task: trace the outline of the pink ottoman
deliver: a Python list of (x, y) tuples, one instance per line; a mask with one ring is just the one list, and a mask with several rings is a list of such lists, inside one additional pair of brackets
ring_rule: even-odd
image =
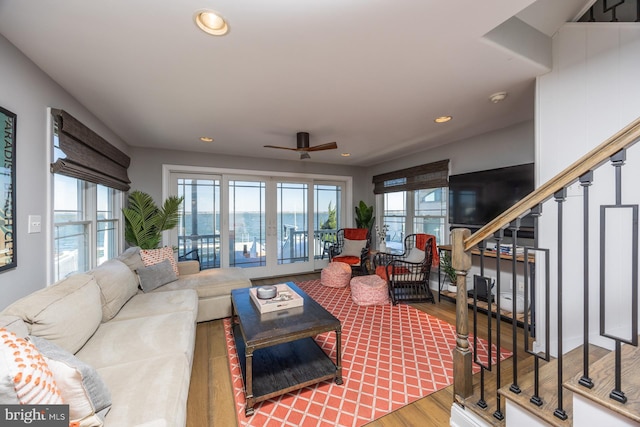
[(321, 282), (324, 286), (336, 288), (341, 288), (347, 286), (350, 281), (352, 273), (350, 265), (340, 262), (330, 262), (321, 272)]
[(350, 282), (352, 299), (355, 304), (364, 306), (369, 305), (380, 305), (389, 303), (389, 295), (386, 281), (376, 275), (369, 275), (365, 276), (354, 277)]

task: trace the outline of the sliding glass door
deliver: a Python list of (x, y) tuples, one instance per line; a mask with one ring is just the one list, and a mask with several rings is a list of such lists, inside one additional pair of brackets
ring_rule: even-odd
[(202, 268), (237, 267), (246, 269), (248, 277), (262, 277), (309, 272), (323, 267), (328, 262), (330, 245), (335, 241), (335, 233), (342, 223), (345, 192), (343, 182), (315, 181), (309, 178), (277, 177), (225, 174), (194, 174), (173, 172), (170, 176), (172, 193), (186, 198), (181, 207), (179, 225), (171, 238), (171, 244), (178, 246), (178, 256), (182, 259), (199, 259)]
[(179, 214), (179, 223), (177, 229), (177, 237), (178, 257), (183, 260), (198, 259), (203, 269), (220, 267), (221, 256), (220, 247), (221, 242), (220, 205), (220, 176), (192, 175), (183, 174), (174, 178), (178, 196), (184, 197)]

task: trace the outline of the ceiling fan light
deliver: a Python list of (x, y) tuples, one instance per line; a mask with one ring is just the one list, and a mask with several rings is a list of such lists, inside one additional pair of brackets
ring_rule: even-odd
[(300, 154), (300, 158), (301, 160), (304, 159), (310, 159), (310, 155), (306, 152), (304, 152)]

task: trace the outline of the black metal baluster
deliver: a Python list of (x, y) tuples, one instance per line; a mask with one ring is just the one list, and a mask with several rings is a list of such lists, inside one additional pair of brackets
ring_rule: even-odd
[[(477, 276), (474, 276), (474, 283), (473, 314), (474, 324), (473, 328), (474, 342), (474, 362), (481, 367), (480, 378), (480, 398), (476, 405), (485, 410), (488, 406), (485, 399), (485, 371), (491, 371), (492, 347), (491, 320), (492, 317), (490, 307), (487, 311), (487, 325), (488, 347), (488, 361), (486, 365), (482, 364), (477, 355), (478, 342), (477, 325), (477, 305), (478, 301), (477, 296)], [(480, 252), (480, 277), (484, 278), (484, 258), (485, 242), (483, 241), (478, 244), (478, 248)], [(491, 298), (490, 296), (488, 303), (490, 304)], [(490, 283), (489, 285), (489, 293), (490, 291)]]
[[(615, 168), (615, 205), (611, 206), (602, 205), (600, 208), (601, 212), (601, 219), (600, 230), (601, 234), (600, 245), (600, 334), (615, 341), (615, 385), (609, 396), (612, 399), (624, 404), (628, 400), (621, 388), (621, 346), (623, 342), (636, 346), (638, 345), (638, 219), (638, 205), (622, 205), (622, 173), (621, 169), (626, 159), (626, 150), (624, 149), (610, 157), (612, 164)], [(606, 333), (605, 322), (605, 304), (606, 250), (605, 240), (606, 224), (606, 213), (608, 209), (632, 209), (632, 263), (631, 270), (632, 274), (631, 293), (632, 310), (631, 317), (631, 339), (629, 340)]]
[[(513, 356), (512, 354), (513, 372), (513, 382), (510, 387), (510, 391), (517, 394), (521, 393), (521, 390), (518, 384), (518, 377), (517, 379), (518, 372), (517, 368), (518, 364), (517, 357), (517, 321), (516, 317), (517, 297), (517, 237), (520, 226), (520, 220), (518, 217), (512, 224), (511, 231), (512, 229), (512, 301), (512, 348)], [(498, 294), (499, 299), (500, 294)]]
[(625, 0), (618, 0), (618, 2), (614, 4), (610, 5), (607, 4), (607, 0), (603, 0), (603, 13), (605, 13), (611, 10), (612, 12), (612, 17), (611, 22), (616, 22), (618, 21), (616, 11), (617, 8), (625, 2)]
[(589, 376), (589, 287), (589, 187), (592, 183), (593, 179), (593, 172), (590, 171), (580, 177), (580, 184), (583, 188), (583, 348), (583, 374), (578, 383), (586, 388), (592, 388), (594, 384), (592, 380)]
[[(539, 359), (549, 362), (550, 358), (550, 285), (550, 251), (547, 249), (533, 248), (532, 250), (536, 252), (540, 252), (544, 254), (545, 277), (544, 289), (545, 307), (544, 311), (545, 323), (545, 351), (543, 355), (536, 353), (529, 349), (529, 322), (528, 311), (525, 311), (524, 326), (524, 351), (534, 357), (534, 392), (529, 401), (537, 406), (542, 406), (543, 401), (539, 394)], [(529, 263), (529, 252), (530, 248), (525, 247), (524, 257), (525, 261), (525, 308), (527, 306), (529, 291), (529, 283), (531, 283), (531, 294), (534, 295), (533, 290), (533, 280), (529, 281), (529, 272), (534, 272)], [(540, 262), (540, 258), (536, 256), (536, 263)], [(536, 324), (535, 327), (540, 327)]]
[(554, 412), (554, 416), (565, 421), (568, 417), (566, 412), (563, 408), (563, 347), (562, 335), (563, 327), (563, 305), (562, 301), (563, 297), (562, 289), (563, 283), (563, 265), (562, 261), (563, 255), (563, 203), (566, 199), (566, 190), (564, 188), (553, 195), (557, 204), (558, 226), (557, 263), (558, 274), (557, 285), (557, 308), (558, 318), (557, 322), (558, 326), (557, 337), (558, 335), (557, 380), (557, 388), (558, 406)]
[[(500, 299), (499, 297), (501, 289), (501, 281), (500, 274), (501, 276), (500, 262), (501, 258), (500, 245), (504, 235), (504, 230), (501, 229), (494, 234), (494, 237), (496, 241), (496, 329), (497, 341), (496, 345), (498, 353), (501, 347), (501, 341), (500, 328), (501, 324), (500, 315)], [(498, 392), (501, 387), (501, 366), (500, 355), (498, 354), (496, 361), (496, 398), (497, 408), (493, 415), (497, 420), (504, 420), (504, 413), (502, 412), (501, 397), (500, 393)], [(491, 312), (491, 304), (487, 307)]]

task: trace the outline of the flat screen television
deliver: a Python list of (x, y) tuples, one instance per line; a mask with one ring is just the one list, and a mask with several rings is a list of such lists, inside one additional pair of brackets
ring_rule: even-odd
[[(451, 227), (466, 227), (474, 230), (482, 227), (534, 190), (534, 163), (520, 165), (449, 176), (449, 222)], [(518, 236), (533, 238), (535, 223), (532, 215), (528, 215), (521, 220), (521, 231)]]

